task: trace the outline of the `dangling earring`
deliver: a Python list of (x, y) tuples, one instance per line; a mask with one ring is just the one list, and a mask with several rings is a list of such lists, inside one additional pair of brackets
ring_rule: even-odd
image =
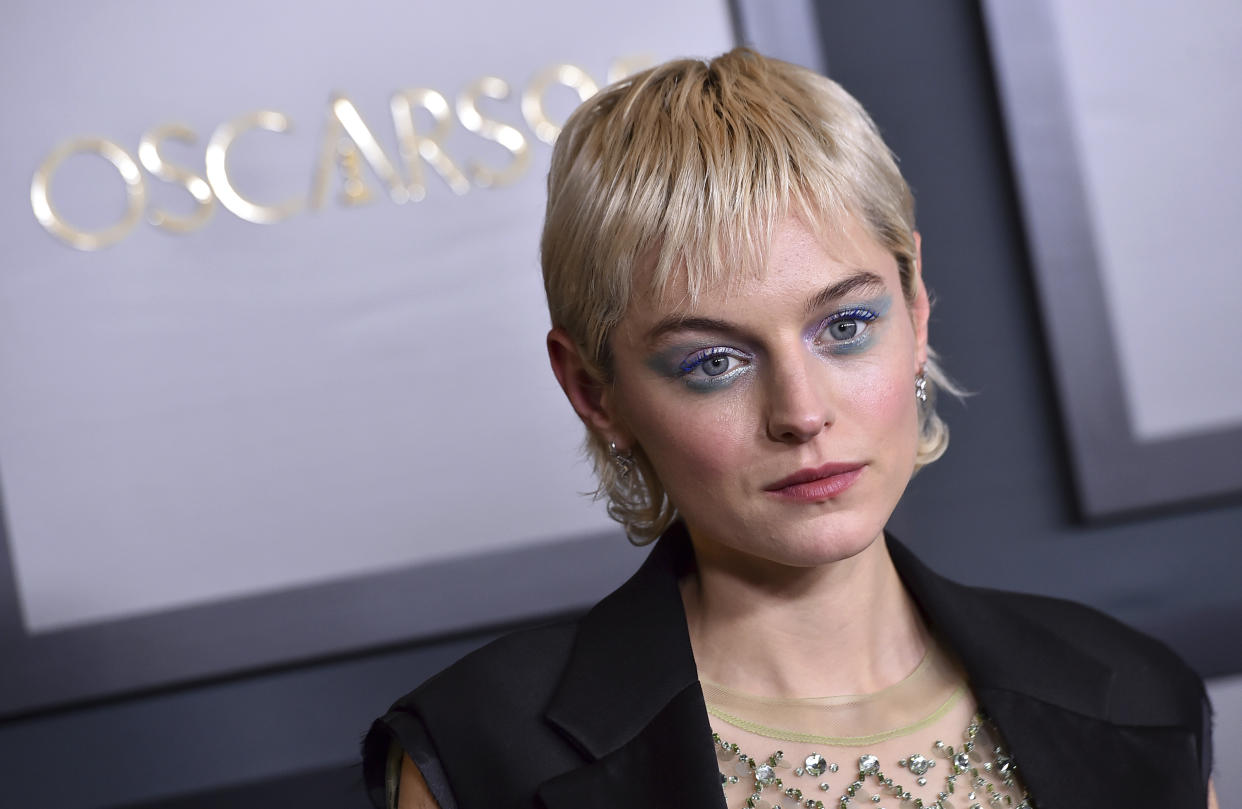
[(618, 474), (622, 480), (628, 480), (635, 466), (635, 461), (631, 452), (623, 453), (619, 451), (615, 442), (610, 442), (608, 450), (610, 460), (616, 468)]
[(924, 404), (928, 401), (927, 386), (927, 381), (924, 373), (920, 371), (915, 380), (915, 395), (920, 403)]

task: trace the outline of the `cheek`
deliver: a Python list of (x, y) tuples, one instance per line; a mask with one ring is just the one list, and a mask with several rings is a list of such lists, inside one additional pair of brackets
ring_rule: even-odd
[(647, 396), (641, 406), (628, 406), (629, 422), (635, 438), (643, 448), (661, 480), (673, 496), (685, 486), (708, 486), (736, 471), (742, 463), (751, 432), (748, 426), (747, 407), (741, 398), (717, 395), (706, 397)]
[(905, 373), (904, 368), (876, 367), (865, 379), (859, 379), (852, 398), (854, 413), (861, 420), (883, 431), (887, 440), (908, 436), (911, 443), (915, 442), (917, 437), (918, 408), (913, 377)]

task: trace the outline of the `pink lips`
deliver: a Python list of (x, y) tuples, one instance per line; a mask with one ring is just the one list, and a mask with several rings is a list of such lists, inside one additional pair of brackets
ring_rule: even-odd
[(831, 463), (820, 467), (801, 470), (769, 486), (764, 490), (779, 498), (798, 501), (820, 501), (835, 498), (851, 486), (860, 475), (864, 467), (860, 464), (846, 463)]

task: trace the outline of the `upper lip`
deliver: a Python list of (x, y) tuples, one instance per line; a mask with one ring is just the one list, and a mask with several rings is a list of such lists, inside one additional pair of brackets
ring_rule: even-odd
[(817, 467), (803, 469), (766, 487), (765, 491), (773, 491), (799, 484), (818, 480), (858, 469), (864, 464), (860, 463), (843, 462), (839, 463), (830, 463)]

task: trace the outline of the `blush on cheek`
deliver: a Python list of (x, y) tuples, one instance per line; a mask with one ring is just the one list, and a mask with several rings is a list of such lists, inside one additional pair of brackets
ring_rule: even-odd
[(675, 433), (658, 437), (646, 445), (655, 450), (656, 456), (651, 459), (661, 479), (670, 487), (683, 480), (692, 485), (710, 486), (711, 482), (719, 479), (737, 466), (738, 460), (732, 436), (713, 429), (714, 425), (709, 421)]
[(864, 417), (884, 421), (895, 421), (905, 418), (917, 418), (917, 401), (915, 397), (915, 386), (913, 376), (908, 380), (901, 376), (877, 367), (875, 373), (853, 380), (849, 394), (855, 412)]
[(901, 373), (878, 373), (867, 380), (859, 380), (852, 399), (853, 414), (858, 426), (872, 434), (874, 440), (879, 440), (897, 456), (907, 456), (912, 464), (917, 453), (919, 413), (913, 378), (907, 379)]
[(709, 523), (721, 504), (735, 501), (740, 494), (737, 487), (746, 477), (738, 472), (748, 467), (753, 459), (753, 447), (748, 444), (752, 432), (736, 419), (738, 415), (732, 407), (709, 408), (661, 407), (657, 404), (645, 412), (635, 426), (635, 436), (642, 445), (654, 470), (672, 502), (687, 520), (698, 524)]

